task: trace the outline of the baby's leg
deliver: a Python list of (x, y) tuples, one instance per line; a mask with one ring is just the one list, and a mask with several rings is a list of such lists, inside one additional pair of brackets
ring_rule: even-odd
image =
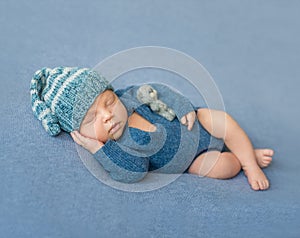
[(196, 175), (219, 179), (229, 179), (235, 176), (239, 173), (241, 169), (241, 165), (238, 159), (233, 153), (229, 152), (224, 152), (222, 153), (218, 151), (209, 151), (198, 156), (194, 161), (189, 168), (188, 172)]
[(257, 163), (255, 153), (252, 145), (247, 135), (233, 118), (225, 112), (213, 110), (202, 108), (197, 111), (197, 115), (200, 122), (203, 126), (209, 133), (215, 137), (223, 139), (226, 145), (230, 150), (239, 160), (247, 178), (249, 183), (254, 190), (264, 190), (269, 188), (269, 182), (265, 175)]

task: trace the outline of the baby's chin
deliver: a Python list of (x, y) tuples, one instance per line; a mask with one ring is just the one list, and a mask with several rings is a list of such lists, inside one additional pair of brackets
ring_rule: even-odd
[(120, 135), (117, 133), (113, 134), (111, 134), (109, 135), (109, 139), (117, 141), (115, 140), (118, 140), (121, 136), (123, 134)]

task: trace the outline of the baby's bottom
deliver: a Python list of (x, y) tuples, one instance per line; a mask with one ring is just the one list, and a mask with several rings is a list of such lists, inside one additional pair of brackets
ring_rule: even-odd
[(237, 175), (241, 170), (241, 165), (237, 157), (233, 153), (229, 152), (211, 151), (203, 153), (196, 158), (191, 165), (188, 170), (189, 173), (195, 174), (199, 176), (204, 176), (212, 178), (221, 179), (228, 179), (233, 177)]

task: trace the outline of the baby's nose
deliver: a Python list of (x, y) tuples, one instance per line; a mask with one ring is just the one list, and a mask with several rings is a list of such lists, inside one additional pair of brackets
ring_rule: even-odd
[(109, 111), (105, 110), (102, 115), (104, 123), (105, 122), (106, 123), (110, 121), (113, 116), (113, 114)]

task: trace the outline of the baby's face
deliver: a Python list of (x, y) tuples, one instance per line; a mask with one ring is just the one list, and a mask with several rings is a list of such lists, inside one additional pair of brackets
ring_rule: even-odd
[(79, 131), (82, 135), (92, 139), (96, 139), (104, 143), (110, 138), (117, 140), (121, 137), (127, 122), (128, 118), (126, 109), (122, 103), (114, 92), (110, 90), (106, 90), (97, 97), (85, 116), (81, 124)]

